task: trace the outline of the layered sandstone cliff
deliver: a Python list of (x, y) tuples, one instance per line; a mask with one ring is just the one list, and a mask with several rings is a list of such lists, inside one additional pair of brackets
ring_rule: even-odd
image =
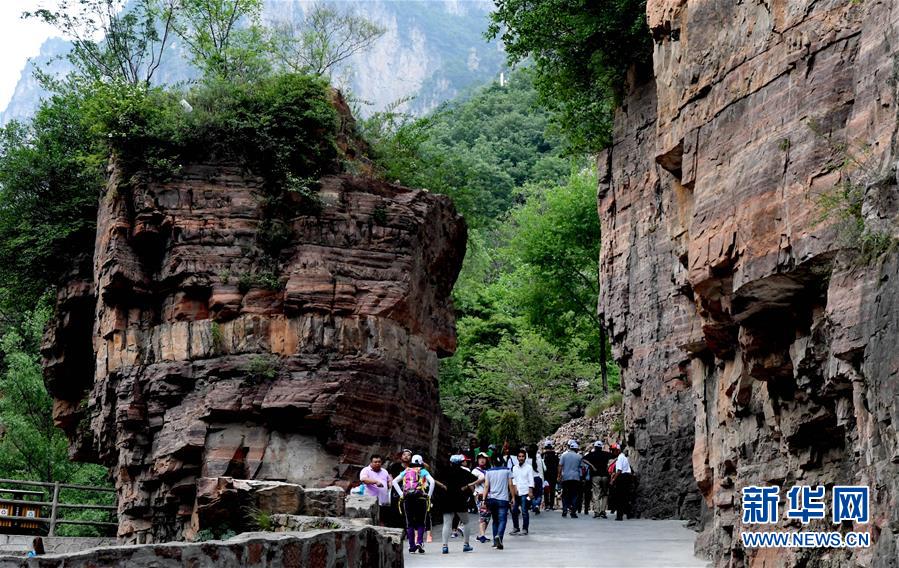
[[(835, 221), (821, 222), (820, 195), (849, 180), (864, 192), (864, 224), (899, 238), (896, 160), (899, 5), (889, 2), (809, 1), (649, 0), (646, 12), (655, 41), (653, 68), (638, 79), (616, 118), (615, 145), (600, 157), (599, 209), (603, 226), (601, 311), (622, 369), (633, 463), (641, 476), (639, 506), (645, 516), (701, 517), (703, 531), (697, 547), (723, 566), (863, 565), (894, 566), (899, 554), (899, 330), (899, 255), (893, 252), (861, 264), (842, 239)], [(872, 523), (854, 526), (813, 521), (806, 529), (870, 531), (875, 545), (862, 550), (741, 549), (740, 489), (749, 484), (812, 485), (870, 485)], [(839, 167), (854, 147), (865, 155), (864, 166)], [(780, 528), (798, 528), (798, 523), (779, 522)]]
[(119, 536), (123, 542), (159, 542), (193, 536), (198, 528), (197, 482), (220, 477), (289, 481), (318, 487), (354, 477), (373, 451), (394, 454), (404, 445), (435, 455), (440, 421), (436, 361), (455, 350), (454, 318), (449, 298), (465, 250), (466, 226), (447, 197), (347, 175), (332, 175), (319, 180), (314, 198), (294, 192), (274, 213), (265, 183), (234, 164), (194, 164), (166, 182), (124, 183), (116, 168), (101, 199), (92, 273), (71, 281), (59, 291), (57, 317), (45, 340), (44, 363), (48, 387), (55, 400), (55, 421), (69, 433), (76, 459), (109, 465), (118, 492)]

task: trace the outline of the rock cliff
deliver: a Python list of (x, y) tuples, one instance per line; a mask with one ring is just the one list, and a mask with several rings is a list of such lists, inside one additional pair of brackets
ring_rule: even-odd
[(75, 458), (109, 465), (118, 492), (119, 536), (124, 543), (157, 542), (191, 537), (198, 530), (197, 489), (199, 479), (227, 477), (295, 482), (311, 486), (329, 485), (354, 477), (373, 451), (393, 454), (405, 445), (435, 455), (440, 419), (437, 379), (437, 358), (454, 352), (456, 342), (450, 294), (465, 252), (466, 226), (447, 197), (347, 175), (328, 175), (319, 181), (315, 197), (287, 191), (296, 203), (279, 203), (274, 213), (263, 182), (234, 164), (192, 164), (166, 182), (126, 183), (119, 168), (114, 167), (100, 205), (92, 274), (75, 277), (58, 292), (57, 317), (46, 337), (43, 351), (46, 382), (55, 401), (54, 418), (70, 437)]
[[(861, 196), (854, 220), (885, 238), (897, 238), (897, 47), (899, 43), (899, 5), (889, 2), (771, 0), (758, 2), (649, 0), (646, 12), (655, 42), (652, 69), (633, 74), (631, 90), (615, 119), (615, 146), (600, 156), (599, 210), (603, 228), (600, 310), (622, 370), (626, 404), (625, 422), (636, 470), (641, 475), (639, 505), (644, 515), (700, 518), (702, 531), (697, 548), (723, 566), (863, 565), (892, 566), (899, 555), (899, 375), (899, 256), (893, 251), (862, 263), (843, 237), (840, 221), (822, 219), (821, 197), (842, 186), (857, 188)], [(743, 549), (739, 541), (741, 488), (749, 484), (822, 485), (870, 485), (872, 523), (853, 527), (813, 521), (806, 529), (870, 531), (874, 545), (861, 550)], [(800, 525), (781, 520), (778, 527), (794, 529)]]

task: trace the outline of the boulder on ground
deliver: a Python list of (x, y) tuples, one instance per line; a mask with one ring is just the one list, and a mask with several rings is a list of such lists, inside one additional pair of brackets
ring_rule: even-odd
[(324, 517), (341, 517), (345, 515), (346, 507), (346, 492), (340, 487), (333, 486), (324, 488), (308, 489), (305, 492), (305, 505), (303, 511), (305, 515)]
[(373, 525), (377, 525), (379, 520), (379, 506), (377, 497), (368, 495), (350, 494), (346, 500), (345, 513), (346, 517), (357, 519), (365, 519)]

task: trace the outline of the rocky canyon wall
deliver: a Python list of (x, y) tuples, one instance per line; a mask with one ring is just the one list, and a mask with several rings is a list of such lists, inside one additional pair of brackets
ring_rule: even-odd
[(92, 273), (73, 279), (59, 291), (57, 315), (43, 347), (46, 382), (55, 402), (55, 420), (69, 434), (76, 459), (109, 465), (117, 489), (120, 541), (157, 542), (191, 537), (198, 530), (197, 491), (210, 478), (226, 477), (288, 481), (319, 487), (354, 478), (373, 450), (392, 455), (405, 445), (434, 456), (441, 423), (436, 379), (438, 358), (455, 350), (454, 318), (449, 298), (465, 252), (466, 226), (447, 197), (347, 175), (321, 178), (315, 203), (298, 194), (273, 219), (264, 182), (234, 164), (192, 164), (167, 182), (126, 183), (116, 168), (101, 199)]
[[(858, 251), (847, 247), (844, 224), (834, 217), (822, 221), (821, 197), (844, 184), (861, 192), (863, 205), (849, 217), (882, 236), (899, 237), (899, 192), (896, 180), (899, 5), (892, 2), (806, 1), (648, 0), (647, 13), (654, 40), (653, 66), (635, 84), (616, 116), (614, 146), (600, 157), (599, 211), (603, 229), (600, 310), (621, 367), (626, 400), (626, 428), (640, 482), (638, 505), (643, 515), (700, 518), (702, 531), (697, 548), (723, 566), (844, 566), (894, 566), (899, 554), (899, 352), (899, 256), (894, 250), (871, 260), (860, 260)], [(753, 484), (821, 485), (870, 485), (872, 523), (855, 527), (814, 520), (806, 529), (870, 531), (875, 544), (862, 550), (743, 549), (739, 541), (741, 488)], [(784, 521), (783, 490), (779, 527), (795, 529), (800, 525)]]

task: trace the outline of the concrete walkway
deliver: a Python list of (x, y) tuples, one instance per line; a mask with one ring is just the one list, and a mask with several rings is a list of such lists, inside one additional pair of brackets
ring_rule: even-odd
[(510, 517), (503, 551), (491, 549), (491, 542), (481, 544), (472, 538), (473, 552), (462, 553), (462, 538), (450, 539), (448, 556), (441, 554), (440, 527), (435, 527), (433, 543), (425, 544), (426, 554), (405, 554), (405, 566), (409, 568), (430, 567), (457, 567), (492, 566), (533, 568), (556, 567), (576, 568), (629, 567), (700, 568), (710, 564), (692, 555), (696, 533), (684, 527), (683, 521), (631, 520), (617, 522), (612, 519), (595, 519), (582, 515), (578, 519), (562, 518), (560, 511), (549, 511), (531, 517), (530, 534), (526, 536), (511, 536), (507, 533), (513, 529)]

